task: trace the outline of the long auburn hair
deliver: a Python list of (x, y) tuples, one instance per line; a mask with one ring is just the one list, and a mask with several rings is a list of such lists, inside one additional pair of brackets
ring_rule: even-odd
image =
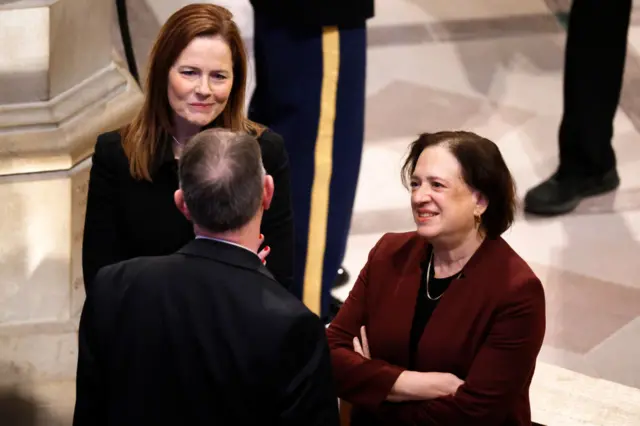
[(152, 181), (152, 168), (157, 155), (163, 155), (173, 122), (173, 111), (168, 102), (168, 79), (169, 71), (181, 53), (194, 38), (201, 36), (221, 36), (229, 46), (232, 55), (234, 79), (229, 99), (226, 107), (218, 117), (206, 127), (222, 127), (235, 131), (243, 131), (258, 136), (264, 131), (263, 127), (247, 119), (244, 110), (247, 74), (247, 54), (238, 28), (230, 11), (223, 7), (211, 4), (190, 4), (176, 11), (163, 25), (151, 51), (145, 90), (145, 99), (142, 107), (131, 122), (121, 130), (123, 148), (128, 159), (132, 177)]

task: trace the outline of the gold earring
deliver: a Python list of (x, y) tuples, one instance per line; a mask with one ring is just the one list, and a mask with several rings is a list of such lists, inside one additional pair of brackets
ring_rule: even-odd
[(478, 215), (474, 214), (474, 221), (476, 226), (480, 226), (481, 222), (481, 215)]

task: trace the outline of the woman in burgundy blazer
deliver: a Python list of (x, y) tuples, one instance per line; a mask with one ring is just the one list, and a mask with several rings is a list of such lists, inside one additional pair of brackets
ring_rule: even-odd
[(545, 299), (542, 284), (527, 264), (500, 236), (513, 222), (515, 207), (515, 189), (510, 173), (496, 145), (488, 140), (468, 132), (441, 132), (421, 135), (413, 144), (403, 170), (405, 183), (410, 182), (412, 208), (418, 231), (384, 235), (370, 252), (369, 258), (348, 298), (327, 331), (339, 397), (353, 404), (351, 426), (398, 425), (522, 426), (531, 424), (529, 388), (545, 330)]

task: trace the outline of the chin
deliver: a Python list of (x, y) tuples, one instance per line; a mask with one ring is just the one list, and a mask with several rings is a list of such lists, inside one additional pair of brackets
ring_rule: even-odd
[(424, 238), (429, 239), (431, 239), (435, 237), (439, 234), (439, 230), (435, 228), (437, 227), (418, 224), (416, 230), (417, 234)]
[(216, 117), (212, 117), (192, 117), (188, 120), (191, 124), (203, 127), (208, 125), (214, 121)]

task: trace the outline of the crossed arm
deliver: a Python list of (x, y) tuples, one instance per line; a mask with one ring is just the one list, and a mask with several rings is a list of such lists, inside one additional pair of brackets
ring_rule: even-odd
[[(386, 400), (392, 402), (399, 402), (429, 400), (449, 395), (454, 395), (459, 388), (464, 382), (454, 375), (449, 373), (429, 372), (421, 372), (405, 370), (399, 375), (387, 396)], [(360, 338), (356, 337), (353, 338), (354, 351), (365, 359), (370, 360), (371, 356), (370, 350), (366, 333), (366, 326), (360, 327)]]

